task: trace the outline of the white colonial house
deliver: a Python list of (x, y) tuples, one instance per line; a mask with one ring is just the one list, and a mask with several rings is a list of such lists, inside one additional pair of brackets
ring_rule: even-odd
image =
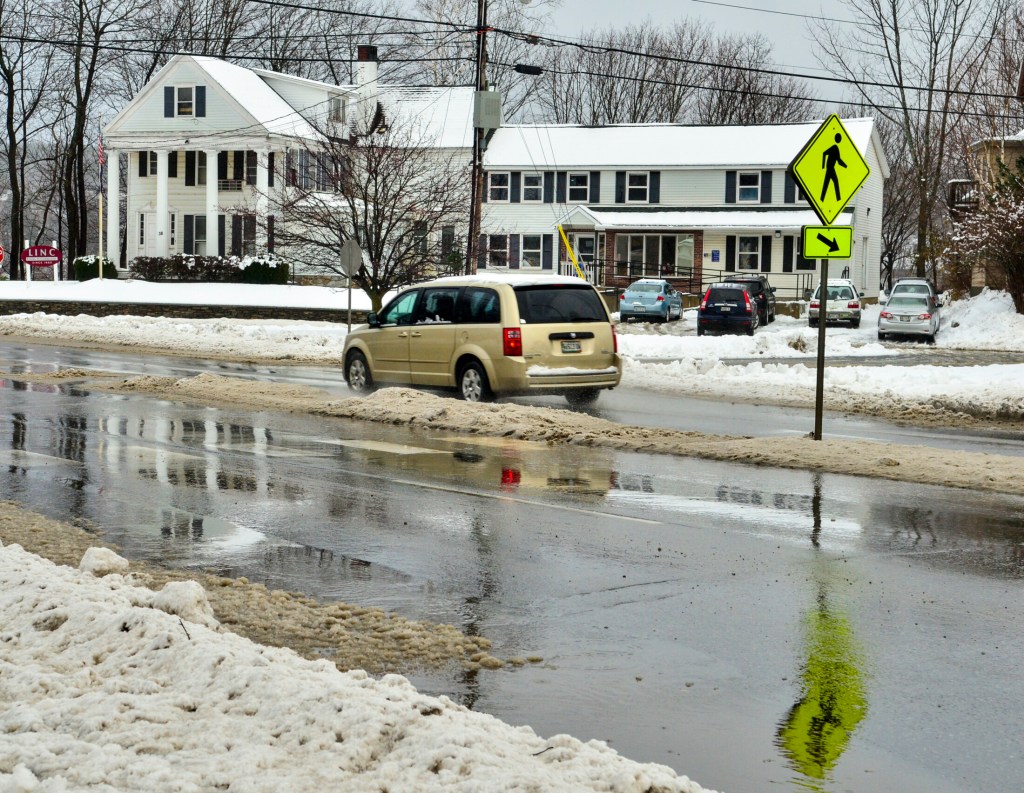
[[(289, 220), (272, 216), (274, 190), (287, 190), (290, 184), (331, 191), (330, 179), (309, 148), (325, 130), (342, 138), (353, 131), (365, 132), (387, 116), (414, 119), (423, 136), (441, 150), (463, 152), (468, 164), (473, 144), (473, 89), (396, 86), (378, 84), (376, 47), (360, 46), (357, 85), (341, 86), (241, 66), (214, 58), (183, 54), (174, 56), (104, 129), (107, 191), (105, 234), (106, 251), (119, 251), (122, 231), (127, 228), (126, 257), (107, 254), (124, 270), (135, 257), (183, 254), (240, 256), (275, 251), (275, 226)], [(121, 156), (128, 159), (127, 183), (121, 183)], [(123, 197), (126, 216), (120, 217)]]
[[(504, 126), (495, 132), (486, 149), (484, 203), (477, 269), (573, 271), (557, 228), (560, 224), (593, 282), (620, 287), (641, 276), (667, 277), (689, 292), (730, 273), (754, 272), (766, 274), (781, 297), (799, 297), (817, 281), (820, 262), (802, 257), (800, 238), (802, 225), (821, 225), (786, 169), (820, 126), (819, 122), (754, 126), (616, 125), (594, 127), (559, 125)], [(870, 168), (870, 175), (835, 224), (854, 226), (853, 258), (830, 262), (830, 278), (847, 273), (868, 296), (878, 295), (884, 182), (889, 170), (872, 118), (854, 118), (842, 122)]]

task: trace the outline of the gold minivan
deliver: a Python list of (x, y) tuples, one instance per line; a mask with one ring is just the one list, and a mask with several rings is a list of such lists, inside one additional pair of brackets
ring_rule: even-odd
[(379, 313), (369, 312), (366, 325), (348, 334), (343, 351), (344, 377), (352, 391), (367, 392), (377, 384), (454, 388), (464, 400), (478, 402), (501, 396), (535, 393), (563, 394), (573, 405), (594, 402), (600, 390), (614, 388), (620, 381), (622, 367), (614, 327), (602, 298), (591, 284), (573, 277), (498, 274), (447, 277), (416, 285), (395, 296)]

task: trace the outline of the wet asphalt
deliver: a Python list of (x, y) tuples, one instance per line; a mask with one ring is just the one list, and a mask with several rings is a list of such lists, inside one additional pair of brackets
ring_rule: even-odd
[[(1024, 651), (1024, 499), (899, 483), (672, 458), (438, 434), (269, 413), (200, 408), (158, 400), (87, 393), (73, 383), (58, 386), (21, 383), (13, 376), (0, 383), (0, 478), (5, 496), (52, 517), (92, 524), (133, 558), (248, 577), (275, 587), (381, 607), (415, 618), (449, 622), (492, 639), (498, 657), (541, 656), (542, 664), (476, 673), (455, 669), (410, 676), (419, 687), (536, 731), (605, 740), (631, 759), (666, 763), (708, 787), (736, 793), (770, 790), (887, 791), (1018, 791), (1024, 770), (1019, 728), (1024, 682), (1019, 670)], [(151, 373), (173, 363), (146, 360), (133, 366)], [(296, 375), (315, 383), (321, 376), (312, 368)], [(79, 365), (98, 368), (95, 357), (83, 356)]]

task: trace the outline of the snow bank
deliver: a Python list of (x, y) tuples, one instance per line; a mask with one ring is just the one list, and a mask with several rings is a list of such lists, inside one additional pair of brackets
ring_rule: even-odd
[(341, 673), (328, 661), (305, 661), (289, 650), (265, 647), (154, 607), (160, 597), (116, 575), (103, 578), (45, 561), (14, 544), (0, 549), (0, 696), (7, 705), (0, 717), (0, 769), (0, 790), (55, 793), (73, 790), (134, 791), (204, 791), (233, 788), (251, 791), (316, 790), (361, 793), (370, 790), (604, 792), (615, 793), (699, 793), (703, 788), (663, 766), (630, 762), (599, 741), (584, 743), (565, 735), (544, 740), (527, 727), (513, 728), (490, 716), (470, 711), (446, 699), (422, 695), (403, 677), (391, 674), (377, 681), (361, 671)]

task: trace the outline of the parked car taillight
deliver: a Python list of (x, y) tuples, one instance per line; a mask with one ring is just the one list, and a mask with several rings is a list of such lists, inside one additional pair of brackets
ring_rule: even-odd
[(700, 310), (703, 311), (706, 309), (706, 305), (709, 298), (710, 292), (710, 287), (705, 293), (702, 299), (700, 306)]
[(817, 301), (811, 301), (809, 305), (810, 308), (817, 309), (819, 308), (819, 302)]
[(618, 347), (616, 329), (614, 324), (611, 324), (611, 328), (613, 341), (613, 352), (618, 352)]
[(932, 317), (931, 313), (923, 313), (919, 315), (918, 314), (918, 319), (923, 320), (927, 320), (931, 318)]
[(752, 306), (749, 293), (744, 290), (743, 292), (745, 300), (745, 305), (747, 313), (752, 313)]
[(517, 328), (503, 328), (503, 353), (507, 356), (520, 356), (523, 354), (521, 329)]
[(860, 306), (859, 302), (853, 301), (848, 303), (848, 308), (853, 309), (858, 309), (861, 307)]
[(620, 301), (625, 301), (626, 299), (626, 295), (624, 292), (620, 297)]
[(886, 319), (893, 319), (893, 315), (891, 312), (883, 311), (880, 313), (880, 317)]
[(665, 299), (663, 295), (658, 295), (658, 296), (656, 299), (657, 302), (663, 302), (664, 300)]

